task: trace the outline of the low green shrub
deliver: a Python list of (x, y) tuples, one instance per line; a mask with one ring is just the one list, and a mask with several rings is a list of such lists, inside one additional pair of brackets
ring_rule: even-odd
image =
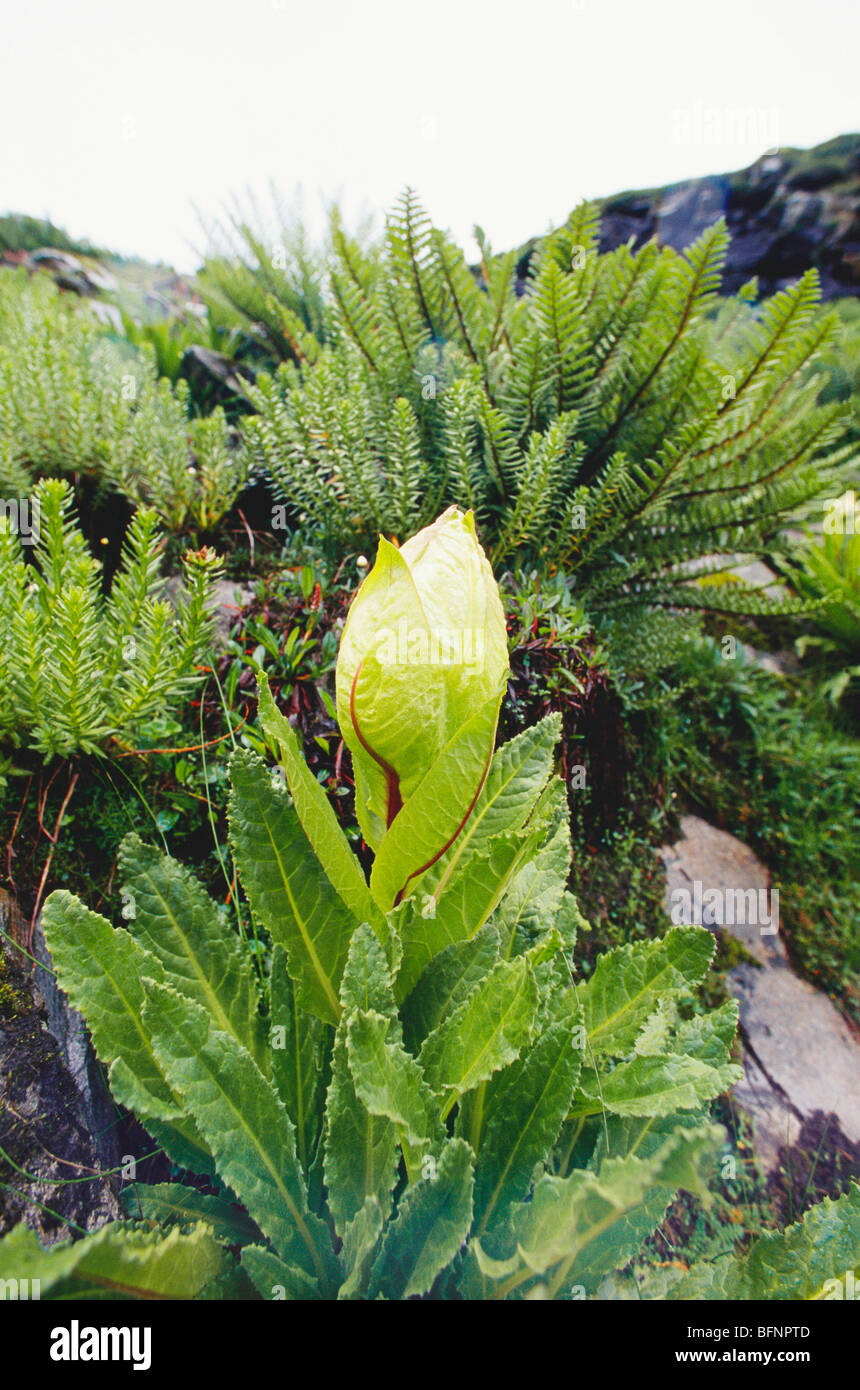
[(248, 477), (248, 460), (219, 409), (206, 419), (189, 419), (189, 392), (185, 381), (174, 386), (157, 376), (152, 352), (134, 350), (115, 341), (85, 303), (64, 295), (47, 279), (2, 271), (0, 275), (0, 495), (27, 497), (39, 475), (87, 476), (129, 497), (136, 505), (153, 507), (171, 532), (210, 532), (231, 506)]
[(302, 351), (297, 345), (308, 332), (321, 342), (328, 337), (330, 316), (325, 294), (325, 253), (314, 249), (300, 221), (276, 207), (280, 233), (275, 240), (265, 229), (258, 209), (236, 207), (207, 227), (208, 250), (195, 284), (206, 305), (214, 332), (241, 333), (253, 346), (254, 358), (274, 368), (279, 362), (298, 360)]
[(852, 680), (860, 676), (860, 530), (854, 531), (854, 508), (855, 494), (851, 491), (838, 501), (842, 516), (834, 514), (835, 526), (828, 527), (829, 517), (819, 538), (807, 537), (806, 541), (795, 546), (790, 556), (783, 564), (785, 574), (797, 592), (816, 606), (810, 621), (811, 629), (796, 640), (800, 655), (811, 655), (823, 668), (823, 685), (830, 699), (838, 704)]
[(111, 738), (128, 739), (149, 717), (169, 712), (199, 679), (195, 667), (210, 643), (212, 583), (219, 565), (214, 551), (188, 552), (183, 563), (184, 589), (175, 608), (165, 598), (165, 581), (159, 577), (160, 548), (155, 512), (141, 508), (134, 516), (127, 534), (123, 562), (106, 597), (102, 592), (101, 570), (75, 523), (71, 487), (62, 480), (44, 479), (32, 493), (32, 564), (25, 561), (25, 547), (6, 517), (0, 518), (0, 735), (7, 749), (26, 746), (46, 757), (101, 753)]

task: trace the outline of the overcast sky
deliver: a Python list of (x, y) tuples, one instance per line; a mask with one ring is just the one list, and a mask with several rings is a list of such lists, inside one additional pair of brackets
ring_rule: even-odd
[(251, 189), (264, 200), (272, 180), (290, 200), (299, 186), (312, 225), (324, 199), (338, 197), (350, 215), (384, 210), (407, 182), (415, 186), (437, 223), (448, 227), (469, 250), (472, 225), (479, 221), (499, 250), (564, 219), (578, 199), (742, 167), (776, 144), (808, 146), (860, 126), (857, 69), (860, 7), (848, 0), (583, 0), (241, 0), (40, 0), (5, 7), (0, 38), (0, 201), (5, 209), (49, 216), (72, 233), (117, 249), (193, 269), (202, 239), (192, 205), (212, 215), (229, 196)]

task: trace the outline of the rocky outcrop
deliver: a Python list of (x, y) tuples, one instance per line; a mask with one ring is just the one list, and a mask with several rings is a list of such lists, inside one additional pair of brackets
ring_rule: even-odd
[[(722, 285), (723, 293), (732, 294), (754, 277), (758, 277), (760, 295), (769, 295), (791, 283), (813, 265), (819, 272), (824, 300), (860, 294), (860, 135), (849, 133), (806, 151), (787, 148), (767, 153), (744, 170), (694, 179), (655, 189), (631, 191), (596, 200), (601, 213), (600, 251), (610, 251), (632, 239), (636, 249), (650, 239), (682, 251), (720, 217), (725, 217), (731, 237)], [(539, 241), (536, 237), (521, 249), (516, 270), (518, 292), (524, 291), (532, 254)]]
[(6, 263), (25, 267), (29, 272), (44, 271), (51, 275), (59, 288), (89, 298), (105, 293), (114, 294), (120, 286), (117, 278), (101, 264), (91, 259), (84, 260), (68, 252), (52, 247), (45, 247), (32, 251), (5, 255)]
[[(0, 896), (0, 1168), (0, 1235), (23, 1219), (47, 1242), (68, 1236), (74, 1230), (96, 1228), (119, 1214), (117, 1179), (103, 1174), (117, 1163), (116, 1108), (108, 1094), (82, 1022), (57, 991), (50, 969), (34, 964), (15, 942), (22, 939), (22, 924), (7, 896)], [(43, 939), (35, 935), (33, 957), (47, 960)]]
[(601, 251), (613, 249), (633, 236), (637, 246), (654, 236), (663, 244), (681, 251), (719, 217), (725, 216), (731, 237), (723, 284), (724, 293), (733, 293), (754, 276), (758, 276), (760, 293), (770, 294), (796, 279), (812, 265), (819, 269), (824, 299), (860, 293), (860, 135), (845, 135), (807, 151), (783, 149), (767, 154), (740, 172), (691, 180), (659, 189), (625, 193), (602, 201)]

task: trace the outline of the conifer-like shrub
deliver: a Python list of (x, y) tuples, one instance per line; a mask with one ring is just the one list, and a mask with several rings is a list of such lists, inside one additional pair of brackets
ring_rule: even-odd
[(845, 489), (844, 405), (816, 403), (822, 381), (810, 376), (809, 365), (838, 329), (834, 314), (821, 314), (816, 272), (750, 311), (743, 333), (726, 331), (734, 301), (718, 313), (717, 297), (728, 237), (722, 222), (707, 230), (683, 255), (652, 243), (598, 254), (598, 213), (585, 204), (532, 252), (523, 284), (515, 253), (494, 257), (480, 228), (481, 266), (477, 273), (407, 191), (390, 217), (382, 241), (367, 251), (333, 227), (328, 343), (294, 321), (293, 360), (249, 390), (258, 413), (242, 426), (249, 447), (299, 513), (318, 524), (333, 549), (364, 547), (376, 531), (402, 537), (451, 502), (474, 509), (496, 568), (523, 554), (566, 571), (594, 616), (652, 607), (768, 612), (774, 600), (744, 585), (706, 582), (738, 559), (782, 551), (785, 524), (815, 498)]
[(2, 272), (0, 276), (0, 495), (26, 497), (39, 475), (87, 475), (124, 494), (135, 504), (153, 508), (170, 531), (210, 531), (233, 502), (247, 478), (247, 460), (219, 410), (205, 419), (189, 419), (188, 385), (157, 378), (152, 352), (136, 351), (110, 337), (86, 304), (60, 293), (49, 279)]
[(71, 487), (63, 480), (45, 479), (35, 488), (29, 517), (33, 530), (30, 564), (25, 559), (25, 547), (6, 516), (0, 518), (0, 740), (10, 748), (25, 746), (47, 757), (99, 753), (113, 736), (127, 738), (147, 720), (172, 708), (198, 679), (195, 669), (211, 638), (211, 591), (219, 560), (211, 549), (187, 553), (183, 562), (184, 585), (175, 609), (165, 596), (165, 581), (159, 577), (161, 549), (155, 512), (141, 507), (134, 515), (127, 534), (122, 563), (106, 596), (102, 592), (101, 566), (91, 554), (73, 516)]

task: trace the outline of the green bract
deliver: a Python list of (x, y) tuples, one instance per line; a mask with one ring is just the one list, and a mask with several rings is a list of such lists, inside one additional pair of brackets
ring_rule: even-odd
[[(444, 753), (457, 749), (462, 789), (453, 826), (448, 824), (433, 853), (445, 848), (468, 816), (488, 769), (508, 664), (506, 626), (498, 588), (476, 535), (473, 515), (452, 507), (399, 548), (381, 537), (377, 560), (353, 601), (344, 631), (337, 666), (337, 710), (342, 733), (352, 753), (356, 779), (357, 815), (367, 842), (378, 851), (387, 832), (414, 797), (426, 791)], [(425, 861), (417, 857), (410, 871), (415, 877)]]

